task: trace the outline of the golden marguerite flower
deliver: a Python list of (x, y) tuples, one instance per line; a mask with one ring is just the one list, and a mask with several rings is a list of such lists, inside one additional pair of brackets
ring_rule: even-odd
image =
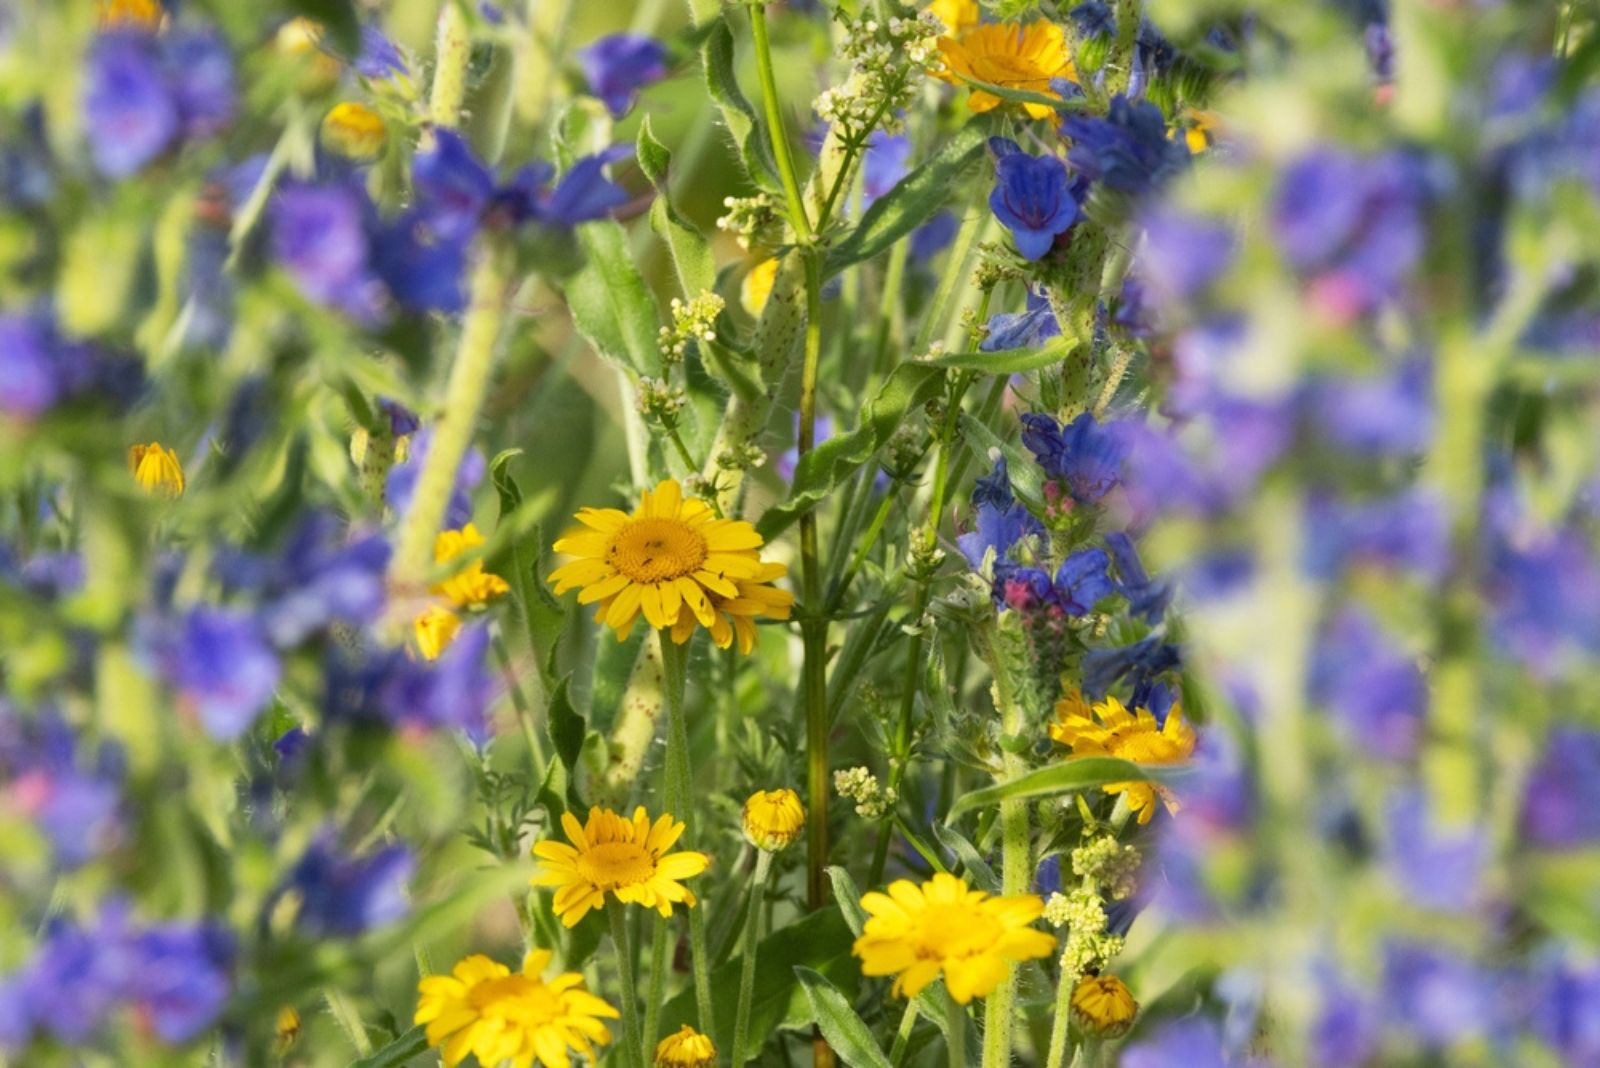
[(701, 1034), (685, 1023), (677, 1033), (666, 1036), (656, 1046), (653, 1057), (654, 1068), (712, 1068), (717, 1062), (716, 1048), (709, 1035)]
[(785, 574), (784, 566), (764, 563), (758, 553), (763, 540), (749, 522), (716, 517), (705, 501), (684, 498), (678, 482), (668, 479), (642, 494), (640, 504), (631, 514), (615, 509), (583, 508), (575, 518), (588, 529), (572, 531), (554, 543), (555, 551), (575, 557), (548, 576), (558, 594), (578, 587), (580, 604), (597, 604), (596, 618), (625, 639), (641, 614), (651, 627), (675, 629), (685, 611), (701, 625), (716, 632), (722, 615), (711, 599), (712, 594), (724, 598), (722, 613), (739, 612), (758, 595), (749, 584), (759, 585)]
[(172, 498), (182, 495), (185, 488), (184, 475), (176, 453), (157, 442), (146, 444), (135, 444), (130, 448), (128, 456), (129, 466), (137, 483), (146, 491), (154, 495)]
[[(494, 598), (509, 592), (509, 584), (499, 576), (484, 570), (482, 558), (475, 559), (448, 578), (433, 586), (433, 592), (445, 596), (458, 608), (482, 605)], [(457, 530), (444, 530), (437, 535), (434, 548), (435, 564), (441, 564), (452, 560), (485, 543), (484, 539), (472, 522)]]
[(630, 820), (612, 810), (592, 807), (584, 825), (570, 813), (562, 813), (562, 825), (570, 844), (550, 839), (535, 843), (532, 853), (544, 861), (533, 885), (557, 887), (552, 907), (565, 926), (573, 927), (588, 911), (603, 906), (607, 893), (618, 901), (657, 909), (662, 916), (669, 916), (674, 903), (696, 904), (694, 895), (681, 881), (706, 871), (711, 859), (705, 854), (691, 851), (667, 852), (685, 831), (685, 824), (664, 813), (652, 824), (643, 805), (638, 807)]
[(980, 23), (980, 10), (977, 0), (931, 0), (926, 9), (940, 19), (949, 34), (958, 35)]
[(1071, 999), (1072, 1012), (1090, 1029), (1101, 1037), (1112, 1038), (1120, 1036), (1128, 1030), (1137, 1011), (1137, 1005), (1125, 983), (1114, 975), (1085, 976), (1075, 987)]
[(98, 23), (101, 28), (113, 28), (130, 26), (151, 29), (159, 29), (165, 18), (165, 11), (159, 0), (97, 0), (96, 9)]
[(387, 131), (383, 118), (372, 108), (359, 102), (347, 101), (336, 105), (325, 115), (320, 128), (320, 136), (324, 145), (339, 155), (358, 161), (367, 161), (377, 158), (386, 143)]
[(783, 788), (772, 791), (755, 791), (743, 805), (742, 820), (745, 837), (753, 845), (769, 852), (781, 851), (797, 838), (805, 826), (806, 813), (797, 793), (793, 789)]
[(418, 650), (426, 660), (436, 660), (454, 640), (462, 625), (460, 617), (450, 609), (440, 605), (433, 605), (419, 614), (414, 621), (414, 634)]
[[(975, 26), (953, 37), (941, 37), (937, 42), (946, 68), (935, 73), (944, 80), (961, 86), (965, 77), (1010, 89), (1026, 91), (1061, 99), (1050, 83), (1057, 78), (1073, 79), (1075, 74), (1063, 29), (1053, 22), (1041, 19), (1024, 25), (1013, 22), (1000, 22)], [(1000, 97), (978, 87), (972, 87), (967, 105), (975, 113), (987, 112), (1006, 102)], [(1051, 118), (1056, 112), (1045, 103), (1028, 102), (1021, 105), (1031, 118)]]
[(571, 1068), (571, 1049), (591, 1060), (596, 1059), (595, 1047), (609, 1043), (612, 1034), (602, 1019), (620, 1017), (617, 1009), (585, 989), (582, 975), (564, 972), (547, 981), (541, 977), (553, 954), (536, 948), (526, 955), (520, 974), (483, 955), (470, 955), (459, 962), (449, 976), (436, 975), (423, 978), (419, 984), (420, 998), (413, 1022), (425, 1025), (429, 1045), (442, 1045), (443, 1063), (453, 1068), (472, 1053), (480, 1065), (509, 1065), (526, 1068), (541, 1064), (555, 1068)]
[[(726, 649), (737, 639), (740, 653), (748, 655), (754, 646), (756, 638), (755, 618), (788, 619), (795, 599), (791, 592), (766, 584), (785, 575), (786, 566), (775, 563), (763, 563), (757, 578), (734, 580), (739, 594), (731, 599), (715, 592), (707, 593), (715, 616), (708, 629), (713, 642), (717, 647)], [(672, 640), (677, 644), (683, 644), (691, 637), (700, 619), (684, 605), (671, 631)]]
[(1055, 936), (1028, 926), (1043, 912), (1043, 901), (1034, 894), (994, 897), (968, 886), (965, 880), (940, 872), (920, 886), (906, 879), (893, 882), (886, 893), (871, 892), (862, 896), (861, 906), (869, 915), (860, 938), (853, 944), (853, 953), (861, 959), (863, 973), (870, 976), (896, 975), (892, 991), (897, 996), (913, 997), (942, 973), (949, 993), (959, 1005), (989, 994), (1005, 978), (1012, 963), (1045, 956), (1055, 950)]
[[(1184, 721), (1180, 705), (1174, 704), (1161, 725), (1149, 710), (1141, 707), (1130, 713), (1115, 696), (1092, 706), (1074, 688), (1057, 702), (1055, 720), (1048, 728), (1051, 739), (1070, 748), (1073, 756), (1111, 756), (1142, 765), (1161, 766), (1182, 763), (1192, 754), (1196, 740), (1194, 729)], [(1154, 816), (1157, 795), (1173, 813), (1181, 806), (1168, 788), (1148, 782), (1123, 782), (1104, 785), (1106, 794), (1125, 794), (1129, 808), (1143, 825)]]

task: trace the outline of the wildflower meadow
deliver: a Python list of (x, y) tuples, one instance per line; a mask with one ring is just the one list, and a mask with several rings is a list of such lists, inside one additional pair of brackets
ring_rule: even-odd
[(1600, 3), (1578, 0), (9, 0), (0, 3), (0, 1068), (303, 1066), (1041, 1068), (1600, 1067)]

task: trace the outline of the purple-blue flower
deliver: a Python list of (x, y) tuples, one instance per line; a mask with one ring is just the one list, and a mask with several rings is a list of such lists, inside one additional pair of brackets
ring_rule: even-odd
[(1441, 1049), (1488, 1035), (1496, 1015), (1495, 985), (1491, 976), (1473, 962), (1449, 951), (1414, 942), (1396, 942), (1384, 947), (1383, 1002), (1390, 1027), (1411, 1034), (1426, 1047)]
[(1126, 1068), (1227, 1068), (1220, 1031), (1214, 1022), (1204, 1017), (1192, 1016), (1164, 1023), (1128, 1046), (1121, 1053), (1120, 1064)]
[(1141, 681), (1178, 667), (1181, 661), (1178, 648), (1156, 634), (1152, 634), (1130, 645), (1089, 650), (1082, 659), (1082, 693), (1092, 700), (1101, 700), (1120, 679), (1132, 677), (1136, 686)]
[(355, 60), (355, 68), (362, 77), (375, 80), (408, 73), (405, 61), (394, 43), (371, 23), (362, 25), (360, 37), (360, 50)]
[(1222, 223), (1162, 206), (1145, 215), (1142, 221), (1144, 237), (1137, 258), (1137, 273), (1155, 300), (1167, 304), (1190, 300), (1214, 283), (1229, 267), (1235, 251), (1234, 235)]
[(362, 857), (340, 854), (331, 836), (324, 834), (316, 839), (289, 874), (288, 884), (301, 898), (296, 922), (311, 937), (352, 937), (402, 919), (409, 911), (407, 888), (416, 866), (411, 850), (402, 845), (390, 845)]
[(1557, 726), (1549, 734), (1542, 754), (1528, 772), (1523, 795), (1519, 824), (1523, 835), (1534, 845), (1548, 848), (1567, 849), (1600, 843), (1600, 731), (1572, 726)]
[(0, 414), (30, 419), (43, 415), (56, 403), (60, 392), (54, 351), (56, 343), (53, 328), (42, 316), (4, 315), (0, 317)]
[(1132, 101), (1120, 94), (1113, 98), (1107, 116), (1068, 115), (1060, 128), (1074, 143), (1068, 154), (1068, 161), (1078, 172), (1111, 189), (1138, 196), (1152, 189), (1187, 163), (1189, 155), (1183, 143), (1167, 138), (1165, 119), (1159, 107), (1147, 101)]
[(602, 101), (614, 117), (619, 118), (630, 109), (636, 98), (639, 90), (665, 77), (667, 73), (667, 54), (664, 44), (651, 37), (634, 33), (621, 32), (604, 36), (576, 53), (591, 92)]
[(336, 621), (360, 626), (372, 620), (386, 601), (385, 575), (391, 548), (381, 536), (370, 534), (346, 539), (339, 519), (327, 513), (314, 513), (301, 522), (275, 557), (233, 551), (219, 555), (218, 570), (227, 588), (254, 594), (265, 634), (277, 648), (288, 649)]
[(995, 156), (995, 185), (989, 197), (989, 205), (996, 218), (1012, 233), (1018, 251), (1026, 260), (1038, 260), (1048, 252), (1057, 236), (1069, 230), (1079, 217), (1080, 199), (1075, 194), (1074, 184), (1065, 164), (1055, 156), (1034, 156), (1024, 152), (1015, 142), (1002, 138), (992, 138), (989, 145)]
[(880, 130), (870, 135), (862, 160), (862, 202), (864, 207), (892, 190), (908, 174), (912, 149), (910, 138), (903, 134), (887, 134)]
[(1463, 912), (1481, 903), (1483, 878), (1489, 858), (1489, 844), (1481, 827), (1475, 825), (1453, 828), (1437, 826), (1422, 790), (1408, 787), (1393, 798), (1387, 808), (1388, 828), (1385, 855), (1387, 869), (1410, 901), (1427, 908), (1447, 912)]
[(159, 37), (136, 31), (109, 32), (98, 36), (89, 50), (84, 107), (85, 131), (94, 164), (107, 177), (122, 178), (137, 172), (181, 139), (211, 137), (231, 120), (236, 105), (232, 60), (221, 38), (209, 31), (175, 30)]
[(191, 610), (177, 626), (177, 634), (164, 642), (161, 667), (182, 698), (193, 703), (206, 732), (221, 741), (229, 741), (241, 734), (270, 703), (282, 668), (255, 615), (236, 609), (200, 607)]
[[(412, 493), (431, 444), (432, 429), (424, 429), (413, 437), (406, 462), (394, 465), (388, 473), (385, 488), (385, 502), (397, 514), (403, 514), (408, 510)], [(459, 528), (472, 518), (471, 495), (487, 474), (487, 462), (482, 452), (473, 447), (464, 455), (454, 480), (446, 515), (446, 526)]]
[(1491, 633), (1502, 648), (1540, 674), (1550, 676), (1569, 670), (1600, 649), (1600, 567), (1586, 538), (1575, 530), (1563, 530), (1500, 538), (1492, 551), (1488, 585)]
[(1067, 556), (1058, 569), (1054, 578), (1055, 601), (1069, 616), (1082, 616), (1088, 614), (1100, 600), (1117, 591), (1108, 573), (1110, 560), (1105, 551), (1097, 548), (1077, 550)]
[(1021, 417), (1023, 425), (1022, 442), (1034, 454), (1047, 476), (1060, 482), (1064, 490), (1079, 504), (1090, 504), (1099, 500), (1116, 485), (1125, 453), (1121, 437), (1114, 426), (1098, 424), (1093, 414), (1085, 412), (1064, 428), (1052, 417), (1039, 413), (1026, 413)]
[(1569, 1065), (1600, 1065), (1600, 966), (1592, 962), (1583, 965), (1557, 958), (1543, 961), (1533, 976), (1530, 1002), (1532, 1030)]
[(1009, 481), (1005, 460), (1001, 457), (990, 474), (976, 481), (972, 496), (974, 529), (957, 537), (957, 544), (973, 569), (980, 567), (988, 551), (993, 550), (997, 561), (1004, 560), (1012, 547), (1025, 536), (1044, 534), (1044, 528), (1025, 506), (1015, 500)]
[(1416, 663), (1364, 613), (1350, 608), (1336, 615), (1317, 640), (1310, 683), (1314, 698), (1328, 707), (1342, 721), (1354, 742), (1367, 752), (1385, 759), (1407, 759), (1415, 753), (1422, 739), (1428, 696), (1426, 683)]
[(1366, 454), (1411, 454), (1423, 450), (1432, 439), (1434, 420), (1431, 365), (1426, 359), (1409, 359), (1387, 373), (1367, 376), (1325, 377), (1313, 380), (1308, 387), (1309, 411), (1319, 430), (1332, 442), (1346, 450)]
[(401, 649), (331, 650), (325, 673), (324, 714), (328, 720), (395, 728), (462, 729), (476, 742), (487, 738), (487, 715), (496, 685), (485, 660), (490, 636), (486, 623), (466, 626), (439, 659), (431, 662), (413, 660)]
[(343, 310), (361, 322), (374, 322), (380, 317), (384, 296), (381, 283), (372, 270), (371, 231), (375, 222), (375, 213), (363, 190), (351, 184), (306, 185), (295, 184), (283, 188), (274, 199), (271, 210), (273, 250), (276, 258), (293, 277), (301, 290), (311, 299)]
[(1318, 578), (1328, 579), (1355, 565), (1377, 566), (1395, 571), (1410, 572), (1428, 579), (1438, 579), (1447, 571), (1450, 559), (1448, 521), (1442, 500), (1428, 490), (1412, 489), (1387, 497), (1347, 503), (1316, 495), (1307, 506), (1307, 569)]
[(1116, 565), (1118, 578), (1117, 589), (1128, 601), (1130, 614), (1153, 624), (1159, 621), (1164, 615), (1173, 595), (1173, 585), (1169, 580), (1161, 578), (1152, 579), (1145, 570), (1131, 539), (1125, 532), (1107, 533), (1106, 541)]
[(51, 843), (57, 863), (66, 869), (79, 866), (118, 843), (123, 834), (121, 794), (122, 762), (120, 750), (108, 744), (93, 749), (80, 740), (63, 720), (49, 712), (26, 722), (7, 706), (0, 703), (0, 799), (27, 815), (39, 832)]
[(1061, 328), (1048, 300), (1043, 293), (1030, 289), (1027, 295), (1025, 310), (1019, 313), (1000, 313), (993, 316), (987, 326), (987, 335), (978, 347), (980, 351), (993, 352), (1019, 348), (1032, 348), (1040, 346), (1046, 341), (1061, 335)]

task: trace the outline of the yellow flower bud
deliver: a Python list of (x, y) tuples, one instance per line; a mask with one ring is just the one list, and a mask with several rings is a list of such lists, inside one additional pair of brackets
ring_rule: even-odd
[(128, 456), (129, 467), (139, 485), (146, 491), (155, 495), (174, 498), (182, 494), (185, 487), (184, 475), (176, 453), (157, 442), (152, 442), (148, 445), (136, 444), (130, 448)]
[(385, 123), (375, 110), (358, 102), (346, 101), (338, 104), (327, 113), (323, 120), (320, 131), (323, 144), (331, 151), (348, 158), (363, 161), (375, 159), (383, 150), (387, 134)]
[(298, 1038), (301, 1026), (300, 1016), (294, 1007), (286, 1005), (279, 1010), (276, 1020), (275, 1028), (277, 1053), (282, 1054), (292, 1047)]
[(1113, 1038), (1124, 1034), (1131, 1025), (1138, 1008), (1127, 986), (1114, 975), (1085, 976), (1075, 987), (1071, 1000), (1072, 1010), (1082, 1023), (1101, 1037)]
[(798, 837), (805, 825), (806, 814), (799, 797), (793, 790), (785, 788), (773, 791), (757, 791), (748, 798), (743, 809), (743, 827), (746, 838), (758, 848), (771, 852), (782, 851)]
[(416, 617), (414, 624), (415, 639), (419, 650), (426, 660), (435, 660), (453, 642), (461, 626), (461, 620), (455, 613), (444, 607), (435, 605), (429, 608)]
[(661, 1040), (656, 1047), (653, 1059), (654, 1068), (710, 1068), (716, 1064), (716, 1049), (710, 1037), (696, 1031), (688, 1025), (683, 1025), (679, 1031)]

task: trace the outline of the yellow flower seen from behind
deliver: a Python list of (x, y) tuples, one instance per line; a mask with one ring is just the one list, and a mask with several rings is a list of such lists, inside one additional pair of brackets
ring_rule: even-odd
[(435, 660), (454, 641), (462, 625), (460, 617), (446, 607), (434, 605), (420, 613), (414, 621), (414, 634), (418, 650), (426, 660)]
[(770, 852), (780, 851), (792, 843), (805, 827), (806, 813), (797, 793), (791, 789), (783, 788), (771, 791), (756, 791), (745, 802), (742, 812), (742, 821), (745, 837), (752, 845)]
[[(444, 596), (457, 608), (480, 606), (497, 597), (509, 592), (510, 587), (504, 579), (485, 570), (481, 558), (473, 560), (450, 577), (434, 585), (433, 592)], [(442, 564), (455, 559), (484, 544), (484, 539), (472, 522), (457, 530), (446, 530), (437, 535), (434, 548), (435, 564)]]
[(977, 0), (931, 0), (926, 9), (939, 18), (950, 35), (957, 36), (978, 24), (980, 20), (980, 11)]
[[(1130, 713), (1115, 696), (1091, 706), (1073, 689), (1057, 703), (1055, 719), (1048, 729), (1051, 739), (1070, 748), (1073, 756), (1111, 756), (1141, 765), (1160, 766), (1180, 764), (1192, 755), (1196, 740), (1193, 728), (1183, 720), (1181, 706), (1173, 704), (1163, 724), (1158, 724), (1150, 711), (1141, 707)], [(1173, 813), (1180, 807), (1176, 798), (1167, 788), (1148, 782), (1109, 783), (1103, 788), (1107, 794), (1125, 794), (1129, 808), (1143, 825), (1154, 816), (1157, 795)]]
[(1129, 1029), (1137, 1011), (1137, 1005), (1125, 983), (1114, 975), (1085, 976), (1075, 987), (1071, 999), (1073, 1014), (1097, 1035), (1107, 1038), (1118, 1037)]
[(157, 442), (147, 444), (135, 444), (130, 448), (128, 456), (129, 466), (137, 483), (146, 491), (154, 495), (172, 498), (182, 495), (185, 488), (185, 478), (176, 453)]
[(771, 257), (760, 262), (749, 269), (741, 282), (740, 297), (742, 306), (752, 317), (759, 317), (763, 312), (774, 286), (780, 264), (779, 258)]
[(441, 1046), (444, 1063), (453, 1068), (472, 1054), (480, 1065), (510, 1064), (522, 1068), (540, 1064), (557, 1068), (570, 1068), (572, 1050), (591, 1060), (597, 1059), (596, 1048), (611, 1041), (610, 1029), (601, 1021), (620, 1017), (617, 1009), (585, 989), (582, 975), (564, 972), (547, 981), (542, 976), (553, 954), (536, 948), (526, 955), (520, 974), (485, 956), (474, 954), (460, 961), (449, 976), (433, 975), (419, 982), (420, 997), (413, 1022), (425, 1026), (429, 1045)]
[[(1072, 79), (1075, 75), (1063, 29), (1054, 23), (1040, 20), (1024, 25), (1012, 22), (978, 25), (954, 37), (941, 37), (937, 43), (946, 65), (936, 76), (957, 85), (966, 84), (964, 79), (973, 79), (1009, 89), (1025, 91), (1061, 99), (1050, 83), (1055, 79)], [(977, 87), (972, 87), (967, 105), (975, 114), (990, 111), (1005, 102), (1001, 97)], [(1031, 118), (1051, 118), (1056, 112), (1045, 103), (1028, 102), (1021, 105)]]
[(358, 161), (372, 160), (380, 154), (386, 141), (387, 131), (384, 121), (375, 110), (360, 102), (340, 102), (328, 112), (321, 125), (320, 133), (323, 144), (336, 154)]
[(950, 874), (940, 872), (920, 886), (906, 879), (893, 882), (886, 893), (871, 892), (862, 896), (861, 906), (869, 915), (860, 938), (855, 941), (852, 952), (861, 959), (863, 973), (870, 976), (896, 976), (892, 991), (895, 996), (913, 997), (942, 974), (951, 997), (960, 1005), (989, 994), (1004, 980), (1013, 963), (1049, 955), (1057, 945), (1054, 936), (1029, 926), (1043, 911), (1043, 901), (1034, 894), (992, 897)]
[(668, 852), (685, 831), (685, 824), (664, 813), (652, 823), (643, 805), (638, 807), (630, 820), (610, 809), (592, 807), (583, 825), (570, 813), (562, 813), (562, 825), (570, 844), (550, 839), (535, 843), (532, 852), (544, 862), (532, 884), (556, 888), (552, 909), (567, 927), (572, 927), (591, 910), (602, 907), (608, 894), (618, 902), (654, 908), (663, 916), (669, 916), (673, 905), (681, 902), (692, 908), (696, 898), (681, 881), (703, 873), (711, 864), (708, 855), (694, 851)]
[(579, 604), (596, 604), (596, 619), (625, 639), (641, 615), (651, 627), (670, 630), (681, 644), (697, 625), (707, 627), (725, 648), (741, 625), (737, 619), (780, 611), (785, 615), (793, 598), (762, 586), (786, 573), (783, 565), (764, 563), (757, 551), (764, 541), (749, 522), (716, 517), (705, 501), (684, 498), (678, 482), (668, 479), (643, 494), (632, 514), (609, 508), (583, 508), (575, 516), (585, 529), (574, 530), (555, 542), (555, 551), (574, 557), (548, 576), (558, 594), (579, 588)]
[(656, 1046), (653, 1057), (653, 1068), (712, 1068), (717, 1062), (716, 1048), (709, 1035), (701, 1034), (685, 1023), (677, 1033), (666, 1036)]

